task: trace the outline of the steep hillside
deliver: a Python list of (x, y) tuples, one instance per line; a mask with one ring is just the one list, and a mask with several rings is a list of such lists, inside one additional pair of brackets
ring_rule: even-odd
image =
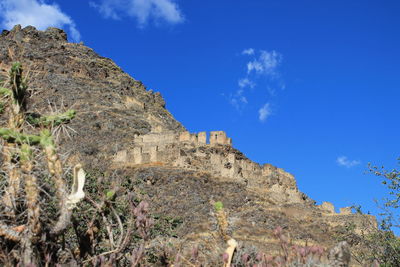
[[(169, 113), (161, 94), (146, 90), (145, 86), (122, 71), (112, 60), (99, 56), (91, 49), (81, 44), (69, 43), (63, 30), (52, 28), (39, 32), (35, 28), (15, 26), (11, 31), (3, 31), (0, 37), (0, 79), (5, 80), (13, 62), (18, 61), (22, 63), (29, 79), (30, 96), (26, 103), (29, 114), (45, 113), (51, 110), (63, 111), (72, 108), (77, 112), (76, 118), (65, 126), (54, 129), (67, 167), (80, 162), (88, 174), (88, 181), (84, 188), (88, 193), (87, 202), (114, 203), (119, 209), (121, 218), (131, 212), (124, 205), (134, 198), (136, 203), (145, 199), (150, 205), (150, 213), (155, 221), (150, 240), (145, 247), (154, 254), (146, 254), (155, 265), (162, 265), (162, 256), (168, 246), (173, 246), (175, 253), (188, 254), (194, 246), (198, 246), (201, 259), (211, 266), (220, 262), (226, 241), (217, 229), (220, 227), (214, 206), (216, 202), (222, 201), (227, 222), (225, 234), (238, 241), (241, 253), (247, 252), (268, 251), (272, 253), (280, 249), (272, 231), (281, 226), (290, 236), (294, 243), (301, 245), (319, 244), (327, 249), (337, 243), (338, 231), (346, 224), (374, 223), (374, 218), (353, 214), (347, 209), (342, 209), (340, 214), (335, 213), (333, 206), (328, 203), (318, 206), (304, 194), (298, 190), (294, 176), (270, 164), (260, 165), (253, 162), (232, 146), (232, 140), (221, 131), (191, 134)], [(73, 222), (75, 232), (71, 230), (66, 234), (64, 246), (75, 252), (64, 258), (62, 263), (76, 262), (81, 263), (104, 252), (102, 240), (106, 234), (100, 230), (104, 222), (88, 203), (82, 203)], [(133, 241), (118, 252), (119, 259), (137, 247)], [(113, 227), (129, 230), (126, 221), (117, 219)], [(138, 240), (137, 234), (131, 240)], [(108, 216), (100, 212), (104, 218)]]
[(67, 42), (67, 36), (62, 30), (51, 28), (44, 32), (38, 31), (32, 27), (21, 28), (17, 26), (11, 31), (2, 31), (0, 46), (0, 70), (4, 80), (12, 62), (20, 61), (27, 71), (32, 95), (28, 105), (30, 111), (39, 113), (49, 108), (62, 110), (73, 108), (80, 114), (78, 119), (69, 126), (76, 131), (70, 131), (72, 139), (64, 139), (69, 151), (79, 152), (87, 163), (94, 164), (100, 161), (102, 166), (108, 155), (114, 153), (118, 147), (129, 145), (136, 134), (145, 134), (151, 131), (160, 131), (167, 130), (180, 131), (185, 129), (165, 108), (165, 103), (160, 94), (146, 90), (145, 86), (125, 73), (111, 60), (98, 55), (91, 49), (81, 44)]

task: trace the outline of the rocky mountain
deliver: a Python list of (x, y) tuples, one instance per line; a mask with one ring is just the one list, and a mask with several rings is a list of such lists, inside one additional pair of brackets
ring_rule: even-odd
[(79, 119), (70, 126), (78, 132), (72, 131), (73, 141), (66, 143), (70, 150), (78, 152), (86, 162), (103, 165), (108, 156), (116, 151), (118, 146), (129, 144), (135, 135), (148, 133), (155, 129), (179, 131), (184, 129), (165, 108), (165, 103), (160, 94), (146, 90), (145, 86), (125, 73), (109, 59), (99, 56), (91, 49), (81, 44), (68, 43), (66, 34), (59, 29), (51, 28), (44, 32), (38, 31), (32, 27), (21, 29), (17, 25), (11, 32), (3, 31), (1, 37), (0, 52), (0, 67), (3, 78), (6, 77), (10, 64), (15, 61), (21, 61), (28, 73), (32, 95), (28, 108), (33, 112), (39, 112), (48, 109), (50, 104), (53, 109), (64, 109), (73, 108), (80, 113)]
[[(46, 113), (50, 110), (64, 111), (68, 109), (76, 109), (76, 118), (66, 126), (54, 129), (61, 152), (64, 156), (65, 165), (70, 166), (80, 162), (90, 177), (86, 190), (93, 195), (105, 194), (111, 188), (119, 195), (133, 193), (135, 198), (148, 201), (155, 223), (155, 229), (147, 248), (157, 250), (162, 245), (170, 244), (183, 255), (197, 245), (203, 260), (217, 263), (225, 247), (225, 241), (218, 231), (218, 220), (215, 214), (215, 203), (222, 201), (227, 222), (225, 234), (239, 242), (240, 251), (279, 251), (279, 244), (274, 235), (274, 229), (281, 226), (288, 234), (295, 245), (318, 245), (328, 248), (337, 243), (337, 236), (342, 226), (353, 224), (360, 227), (365, 223), (374, 223), (374, 218), (364, 215), (352, 214), (349, 208), (343, 208), (340, 213), (336, 213), (332, 204), (327, 202), (319, 206), (298, 189), (294, 176), (270, 164), (260, 165), (252, 161), (234, 147), (232, 140), (222, 131), (190, 133), (167, 111), (165, 102), (160, 94), (146, 89), (144, 85), (121, 70), (112, 60), (100, 56), (83, 44), (69, 43), (64, 32), (53, 27), (41, 32), (32, 27), (22, 28), (18, 25), (10, 31), (3, 31), (0, 37), (0, 80), (6, 80), (11, 64), (17, 61), (22, 63), (29, 81), (30, 96), (27, 102), (27, 110), (32, 114)], [(80, 256), (93, 255), (94, 251), (80, 249)], [(83, 214), (86, 206), (82, 205), (79, 212)], [(161, 264), (157, 258), (153, 265)], [(82, 221), (89, 219), (82, 215)]]

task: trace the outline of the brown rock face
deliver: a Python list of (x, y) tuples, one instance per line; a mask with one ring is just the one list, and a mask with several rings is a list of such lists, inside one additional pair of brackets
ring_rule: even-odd
[(66, 35), (62, 30), (51, 28), (43, 32), (31, 27), (22, 28), (16, 25), (12, 31), (3, 31), (0, 37), (0, 77), (4, 79), (12, 62), (20, 61), (23, 65), (29, 79), (29, 87), (32, 93), (28, 103), (28, 109), (32, 112), (48, 111), (49, 105), (54, 109), (64, 110), (72, 108), (80, 114), (78, 119), (71, 123), (69, 132), (72, 139), (62, 139), (63, 146), (70, 151), (78, 152), (87, 163), (98, 165), (103, 165), (107, 155), (114, 153), (117, 148), (129, 146), (134, 136), (140, 134), (145, 134), (155, 129), (179, 131), (184, 129), (165, 108), (165, 103), (160, 94), (148, 91), (142, 83), (132, 78), (121, 70), (112, 60), (99, 56), (91, 49), (81, 44), (68, 43)]
[[(157, 216), (159, 224), (166, 221), (168, 227), (159, 231), (159, 235), (153, 235), (153, 245), (162, 239), (182, 247), (183, 251), (195, 243), (199, 244), (204, 255), (214, 256), (217, 262), (220, 251), (216, 248), (225, 243), (220, 237), (212, 203), (219, 200), (224, 204), (228, 225), (227, 234), (239, 242), (239, 247), (244, 251), (250, 248), (254, 251), (276, 251), (278, 247), (272, 230), (281, 225), (295, 243), (303, 245), (319, 244), (328, 248), (335, 243), (336, 228), (347, 223), (360, 224), (373, 221), (373, 218), (343, 212), (337, 215), (330, 203), (318, 208), (305, 194), (298, 191), (294, 177), (283, 170), (268, 164), (261, 166), (246, 158), (242, 153), (231, 146), (232, 141), (222, 132), (211, 132), (215, 135), (207, 143), (205, 132), (193, 136), (169, 113), (160, 94), (145, 90), (145, 86), (122, 71), (112, 60), (99, 56), (91, 49), (81, 44), (68, 43), (64, 32), (54, 28), (39, 32), (33, 27), (22, 28), (17, 25), (12, 31), (3, 31), (0, 37), (0, 79), (5, 79), (12, 62), (21, 61), (28, 76), (31, 95), (27, 104), (30, 113), (48, 113), (49, 108), (55, 110), (76, 109), (77, 115), (68, 126), (59, 129), (59, 148), (69, 154), (68, 163), (83, 162), (86, 172), (101, 176), (101, 181), (122, 188), (127, 192), (134, 192), (137, 198), (149, 201), (152, 215)], [(91, 194), (102, 194), (97, 190), (87, 190)], [(120, 178), (113, 180), (116, 175)]]

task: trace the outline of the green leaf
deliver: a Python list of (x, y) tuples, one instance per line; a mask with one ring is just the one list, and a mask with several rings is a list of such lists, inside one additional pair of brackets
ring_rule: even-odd
[(113, 200), (115, 196), (115, 191), (111, 190), (106, 192), (106, 196), (107, 200)]
[(224, 207), (222, 202), (219, 201), (214, 203), (214, 208), (217, 212), (221, 211)]

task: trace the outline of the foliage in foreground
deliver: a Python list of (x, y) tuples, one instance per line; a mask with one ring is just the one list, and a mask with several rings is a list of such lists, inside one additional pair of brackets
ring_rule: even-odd
[[(381, 213), (382, 219), (378, 228), (368, 223), (362, 226), (361, 233), (355, 234), (355, 225), (348, 225), (342, 229), (341, 240), (347, 240), (352, 246), (352, 255), (353, 259), (363, 266), (373, 264), (380, 266), (400, 266), (400, 238), (393, 233), (392, 229), (399, 229), (400, 209), (400, 171), (395, 169), (388, 171), (381, 167), (369, 165), (369, 171), (373, 174), (382, 178), (382, 184), (386, 185), (389, 190), (389, 196), (384, 201), (384, 205), (378, 205), (383, 212)], [(355, 207), (358, 213), (362, 213), (361, 207)]]
[[(2, 111), (6, 120), (1, 123), (0, 134), (2, 141), (2, 160), (0, 212), (0, 234), (5, 240), (2, 244), (2, 256), (6, 262), (13, 263), (15, 259), (24, 265), (33, 265), (37, 263), (37, 258), (41, 256), (39, 250), (57, 240), (58, 236), (64, 232), (70, 221), (73, 210), (84, 196), (82, 189), (85, 181), (85, 176), (84, 172), (79, 164), (74, 167), (73, 186), (69, 195), (61, 161), (56, 149), (56, 145), (50, 130), (40, 119), (29, 127), (34, 128), (33, 133), (27, 133), (27, 122), (26, 103), (28, 96), (28, 87), (23, 75), (23, 70), (20, 63), (14, 63), (9, 73), (9, 79), (5, 86), (0, 88), (1, 102)], [(69, 111), (67, 116), (55, 114), (48, 116), (43, 116), (48, 122), (52, 121), (60, 124), (71, 120), (75, 115), (74, 111)], [(54, 215), (49, 222), (47, 216), (42, 216), (43, 212), (50, 212), (49, 208), (55, 210)], [(47, 173), (39, 173), (37, 167), (43, 164), (47, 164)], [(43, 205), (44, 201), (50, 205)], [(53, 196), (50, 200), (47, 196)], [(10, 255), (9, 251), (15, 253)]]
[[(111, 184), (100, 177), (86, 176), (80, 164), (75, 165), (72, 175), (69, 167), (63, 167), (63, 158), (58, 154), (54, 133), (74, 118), (77, 113), (73, 110), (44, 114), (28, 113), (26, 109), (29, 93), (26, 78), (24, 78), (21, 64), (17, 62), (11, 67), (8, 80), (0, 88), (0, 102), (1, 110), (0, 131), (2, 154), (2, 162), (0, 176), (0, 264), (6, 266), (39, 266), (58, 263), (71, 265), (89, 263), (96, 266), (111, 260), (124, 265), (137, 263), (142, 257), (144, 249), (144, 242), (149, 239), (149, 230), (153, 223), (147, 214), (148, 203), (138, 201), (126, 191), (119, 197), (121, 192), (116, 184)], [(86, 181), (88, 181), (85, 190), (87, 194), (82, 190)], [(68, 184), (73, 184), (68, 191)], [(104, 194), (99, 193), (100, 189)]]

